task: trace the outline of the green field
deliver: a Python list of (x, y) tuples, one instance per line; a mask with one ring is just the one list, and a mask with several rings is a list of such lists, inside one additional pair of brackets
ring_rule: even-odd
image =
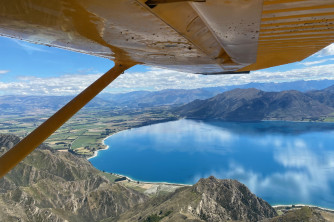
[[(134, 109), (103, 110), (97, 109), (83, 109), (47, 139), (45, 143), (49, 145), (52, 148), (58, 150), (71, 149), (76, 153), (82, 155), (89, 156), (93, 155), (94, 151), (101, 149), (105, 147), (102, 143), (103, 139), (112, 134), (123, 130), (162, 121), (166, 121), (176, 119), (168, 110), (168, 108), (162, 107), (158, 108)], [(0, 133), (9, 133), (24, 137), (47, 119), (47, 115), (40, 116), (8, 115), (6, 116), (0, 116)]]

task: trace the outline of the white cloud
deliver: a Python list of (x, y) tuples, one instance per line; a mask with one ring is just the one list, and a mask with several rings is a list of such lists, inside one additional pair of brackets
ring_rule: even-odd
[(334, 55), (334, 43), (321, 50), (317, 53), (316, 54), (316, 55), (321, 56), (329, 56)]
[[(209, 76), (186, 73), (155, 68), (150, 68), (147, 72), (126, 73), (117, 78), (104, 92), (127, 92), (139, 90), (146, 90), (181, 89), (192, 89), (206, 87), (213, 87), (217, 86), (245, 84), (253, 82), (285, 82), (301, 80), (311, 80), (334, 79), (334, 64), (313, 66), (285, 71), (269, 72), (271, 71), (255, 71), (250, 74), (240, 75), (223, 75)], [(79, 93), (100, 76), (102, 74), (90, 74), (84, 75), (76, 74), (53, 77), (44, 77), (22, 76), (15, 81), (11, 82), (0, 82), (0, 89), (3, 94), (33, 94), (38, 95), (42, 94), (51, 95), (70, 95)]]
[(256, 71), (247, 78), (248, 77), (244, 78), (245, 82), (285, 82), (301, 80), (313, 80), (330, 79), (334, 79), (334, 64), (329, 64), (325, 65), (313, 66), (304, 68), (294, 69), (287, 71), (276, 72)]
[(91, 83), (95, 81), (100, 75), (94, 74), (89, 75), (66, 75), (58, 77), (41, 78), (37, 77), (27, 76), (18, 77), (18, 81), (12, 82), (0, 82), (0, 90), (4, 94), (34, 95), (70, 95), (77, 94), (83, 90)]
[(9, 72), (9, 70), (0, 70), (0, 75), (3, 74), (5, 74)]
[(303, 62), (300, 64), (307, 66), (311, 66), (316, 65), (330, 61), (334, 61), (334, 58), (329, 58), (331, 59), (325, 59), (314, 61), (307, 62)]
[(147, 88), (155, 90), (160, 90), (169, 88), (180, 89), (184, 89), (219, 86), (226, 85), (234, 85), (245, 84), (253, 82), (284, 82), (300, 80), (332, 79), (334, 79), (334, 64), (328, 64), (330, 65), (325, 65), (309, 67), (299, 69), (295, 69), (283, 72), (255, 71), (250, 74), (240, 75), (226, 75), (206, 76), (179, 72), (154, 68), (145, 73), (138, 73), (126, 74), (117, 79), (113, 85), (114, 87), (125, 90), (130, 90), (135, 87), (140, 88)]

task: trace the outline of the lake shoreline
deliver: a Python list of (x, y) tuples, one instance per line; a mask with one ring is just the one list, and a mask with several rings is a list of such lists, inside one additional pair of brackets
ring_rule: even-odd
[[(134, 183), (160, 185), (173, 186), (175, 185), (179, 187), (186, 186), (190, 186), (190, 184), (175, 183), (161, 182), (142, 181), (133, 179), (131, 177), (119, 174), (114, 173), (110, 173), (113, 175), (117, 175), (117, 177), (121, 178), (125, 178), (124, 182), (130, 181)], [(293, 206), (298, 207), (307, 206), (321, 210), (328, 211), (332, 213), (334, 213), (334, 209), (333, 208), (329, 208), (321, 207), (316, 205), (298, 204), (288, 204), (284, 205), (278, 204), (276, 205), (271, 205), (275, 208), (282, 208), (282, 210), (287, 210), (288, 208), (292, 208)], [(152, 124), (147, 124), (139, 126), (133, 127), (132, 127), (128, 129), (121, 130), (111, 135), (109, 135), (101, 141), (106, 148), (98, 150), (94, 152), (94, 156), (91, 157), (87, 159), (90, 159), (95, 157), (98, 155), (98, 151), (103, 150), (105, 150), (110, 148), (106, 143), (106, 139), (120, 132), (122, 132), (126, 130), (130, 130), (136, 128), (149, 125), (154, 125)], [(260, 122), (282, 122), (291, 123), (298, 122), (309, 123), (311, 122), (301, 121), (290, 121), (270, 120), (264, 120)], [(319, 124), (328, 123), (323, 125), (331, 124), (333, 123), (325, 122), (317, 122), (313, 121), (312, 123), (317, 123)], [(271, 202), (280, 202), (279, 200), (275, 201), (271, 200)], [(181, 119), (177, 119), (176, 121), (180, 120)], [(297, 199), (296, 203), (298, 201), (298, 197)], [(170, 121), (166, 121), (164, 122), (168, 122)], [(284, 204), (284, 201), (280, 201), (283, 202)]]
[[(109, 147), (106, 143), (105, 145), (105, 140), (114, 135), (113, 133), (112, 135), (110, 135), (106, 137), (101, 141), (102, 145), (106, 146), (105, 147), (105, 148), (94, 151), (94, 154), (92, 156), (88, 157), (87, 156), (87, 160), (94, 158), (98, 156), (98, 152), (104, 150), (108, 150), (109, 148)], [(120, 130), (119, 132), (121, 132)]]
[(114, 173), (109, 173), (116, 176), (120, 178), (126, 178), (126, 180), (133, 182), (138, 182), (144, 184), (157, 184), (166, 185), (181, 186), (179, 187), (184, 186), (192, 186), (192, 184), (173, 183), (169, 182), (159, 182), (143, 181), (133, 179), (130, 177), (125, 175)]
[[(311, 208), (329, 212), (332, 213), (334, 213), (334, 209), (322, 207), (316, 205), (306, 204), (298, 203), (300, 204), (273, 204), (275, 205), (269, 204), (275, 209), (277, 210), (290, 209), (288, 210), (292, 209), (301, 208), (306, 206)], [(181, 187), (187, 187), (195, 185), (193, 184), (185, 184), (179, 183), (161, 182), (157, 182), (143, 181), (135, 180), (128, 176), (120, 174), (114, 173), (110, 173), (110, 174), (118, 176), (120, 178), (127, 178), (124, 180), (129, 181), (135, 183), (143, 184), (156, 185), (174, 186)], [(224, 178), (227, 179), (229, 178)]]
[(106, 136), (101, 142), (102, 145), (106, 147), (105, 148), (99, 149), (94, 151), (93, 155), (91, 156), (87, 156), (86, 159), (89, 160), (98, 156), (98, 152), (102, 150), (108, 150), (110, 148), (106, 143), (105, 145), (105, 140), (112, 136), (114, 136), (116, 134), (124, 131), (133, 129), (146, 126), (152, 125), (154, 124), (165, 123), (167, 122), (181, 120), (177, 118), (165, 118), (167, 119), (159, 120), (157, 122), (157, 120), (145, 122), (139, 124), (132, 127), (128, 128), (115, 132), (110, 135)]
[[(304, 207), (309, 207), (313, 209), (317, 209), (323, 211), (334, 213), (334, 209), (317, 206), (318, 205), (305, 204), (299, 203), (301, 204), (273, 204), (275, 205), (270, 204), (274, 209), (279, 210), (287, 210), (296, 209)], [(124, 180), (130, 181), (134, 183), (146, 184), (153, 185), (162, 185), (169, 186), (186, 187), (192, 186), (195, 184), (184, 184), (178, 183), (160, 182), (140, 181), (132, 179), (131, 177), (125, 175), (113, 173), (110, 173), (110, 174), (118, 176), (120, 178), (127, 178)], [(227, 179), (229, 178), (224, 178)]]
[(277, 210), (288, 209), (286, 208), (292, 209), (296, 209), (304, 207), (310, 207), (310, 208), (319, 210), (328, 212), (333, 213), (334, 213), (334, 209), (326, 208), (314, 205), (304, 204), (288, 204), (286, 205), (272, 205), (273, 208)]

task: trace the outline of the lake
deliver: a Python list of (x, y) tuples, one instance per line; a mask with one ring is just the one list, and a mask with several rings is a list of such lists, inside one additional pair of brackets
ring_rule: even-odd
[(195, 184), (200, 178), (212, 175), (218, 178), (229, 178), (236, 179), (248, 186), (251, 191), (271, 204), (310, 204), (334, 209), (334, 123), (275, 122), (261, 122), (247, 123), (207, 121), (182, 120), (162, 123), (119, 132), (104, 141), (111, 148), (99, 152), (97, 156), (89, 160), (97, 169), (129, 176), (135, 180), (157, 182), (165, 182), (189, 184)]

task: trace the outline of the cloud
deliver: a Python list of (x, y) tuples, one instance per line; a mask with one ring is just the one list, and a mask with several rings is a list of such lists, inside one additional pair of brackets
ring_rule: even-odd
[(334, 61), (334, 58), (329, 58), (331, 59), (325, 59), (314, 61), (307, 62), (303, 62), (300, 64), (307, 66), (311, 66), (316, 65), (327, 62), (332, 61)]
[[(263, 83), (270, 82), (285, 82), (301, 80), (311, 80), (334, 79), (334, 64), (326, 64), (322, 65), (312, 66), (284, 71), (255, 71), (250, 74), (240, 75), (218, 75), (208, 76), (155, 68), (150, 68), (144, 72), (125, 73), (118, 77), (104, 92), (126, 92), (142, 90), (147, 90), (151, 91), (167, 89), (193, 89), (205, 87), (210, 87), (247, 84), (253, 82), (259, 82)], [(19, 77), (16, 81), (10, 82), (0, 82), (0, 90), (2, 90), (2, 94), (46, 95), (71, 95), (78, 94), (95, 80), (103, 74), (73, 74), (71, 75), (64, 75), (56, 77), (45, 77), (23, 76)]]
[(0, 75), (3, 74), (5, 74), (9, 72), (9, 70), (0, 70)]
[(316, 55), (321, 57), (322, 56), (330, 56), (334, 55), (334, 43), (332, 44), (331, 44), (323, 49), (316, 53)]
[(27, 95), (72, 95), (77, 94), (83, 90), (89, 85), (97, 79), (101, 75), (95, 74), (91, 74), (89, 75), (65, 75), (58, 77), (54, 77), (44, 78), (29, 76), (23, 76), (19, 77), (17, 81), (13, 82), (0, 82), (0, 90), (4, 94)]
[(171, 88), (176, 89), (186, 89), (206, 87), (212, 87), (226, 85), (234, 85), (245, 84), (253, 82), (284, 82), (300, 80), (334, 79), (334, 64), (329, 64), (289, 70), (283, 72), (257, 71), (244, 75), (226, 75), (206, 76), (179, 72), (154, 68), (150, 69), (148, 72), (142, 73), (137, 73), (125, 74), (119, 77), (113, 84), (115, 88), (132, 91), (130, 89), (136, 87), (139, 88), (146, 88), (154, 90), (159, 90)]

